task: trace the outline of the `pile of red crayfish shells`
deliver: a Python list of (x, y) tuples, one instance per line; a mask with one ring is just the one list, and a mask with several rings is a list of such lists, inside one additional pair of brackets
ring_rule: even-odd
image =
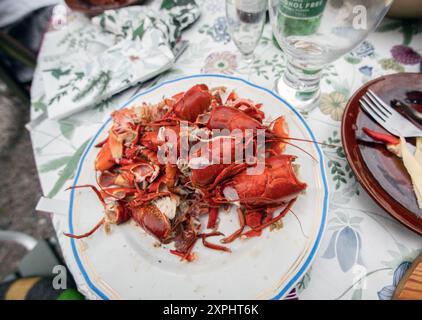
[[(265, 122), (262, 105), (238, 96), (235, 91), (228, 92), (224, 87), (210, 89), (207, 85), (197, 84), (186, 91), (153, 105), (146, 103), (112, 112), (112, 124), (107, 139), (96, 146), (100, 148), (95, 163), (98, 186), (82, 185), (73, 188), (91, 187), (104, 205), (104, 218), (90, 231), (82, 235), (66, 234), (71, 237), (80, 239), (89, 236), (101, 226), (117, 225), (132, 219), (148, 233), (164, 244), (174, 243), (174, 249), (169, 251), (187, 261), (192, 261), (195, 256), (193, 248), (199, 239), (208, 248), (230, 252), (229, 243), (235, 240), (259, 236), (266, 227), (273, 226), (288, 212), (300, 193), (308, 186), (297, 178), (295, 156), (284, 153), (286, 144), (290, 144), (287, 125), (284, 117), (280, 117), (269, 123)], [(218, 231), (219, 215), (231, 207), (235, 205), (240, 227), (233, 234), (225, 235)], [(263, 142), (262, 157), (257, 157), (260, 136)], [(262, 166), (259, 173), (251, 174), (258, 165)], [(211, 237), (220, 237), (219, 243), (210, 240)], [(253, 157), (246, 155), (246, 149), (251, 150)]]

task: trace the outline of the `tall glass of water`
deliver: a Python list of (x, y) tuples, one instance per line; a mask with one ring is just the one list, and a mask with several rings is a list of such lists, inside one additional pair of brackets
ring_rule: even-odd
[(232, 39), (242, 55), (242, 59), (246, 64), (250, 64), (253, 60), (253, 53), (261, 37), (265, 21), (267, 4), (267, 0), (226, 0), (226, 16), (231, 36)]
[(315, 108), (319, 102), (320, 92), (320, 80), (324, 66), (332, 62), (351, 50), (356, 46), (373, 31), (385, 15), (393, 0), (269, 0), (269, 11), (274, 36), (285, 54), (287, 62), (286, 70), (282, 78), (276, 81), (276, 91), (284, 98), (303, 113), (307, 113)]

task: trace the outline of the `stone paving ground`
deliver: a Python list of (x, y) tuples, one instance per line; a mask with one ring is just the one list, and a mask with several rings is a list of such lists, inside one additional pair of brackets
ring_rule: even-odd
[[(10, 230), (22, 232), (38, 239), (52, 237), (54, 232), (49, 218), (36, 213), (34, 209), (41, 194), (41, 190), (35, 166), (29, 133), (24, 126), (29, 120), (29, 107), (25, 106), (8, 92), (4, 84), (0, 82), (0, 179), (1, 183), (0, 192), (0, 230)], [(15, 271), (17, 264), (26, 252), (21, 246), (10, 243), (0, 242), (0, 281), (7, 275)]]

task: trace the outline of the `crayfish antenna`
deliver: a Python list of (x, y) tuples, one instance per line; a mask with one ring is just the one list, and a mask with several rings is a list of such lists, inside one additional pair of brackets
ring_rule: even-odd
[(240, 237), (245, 227), (245, 218), (243, 213), (241, 209), (239, 208), (237, 209), (240, 228), (230, 235), (220, 240), (220, 242), (225, 244), (230, 243), (237, 239), (239, 237)]
[(301, 138), (285, 137), (280, 138), (283, 139), (287, 139), (291, 140), (304, 142), (315, 143), (320, 145), (325, 146), (332, 148), (338, 147), (338, 145), (331, 144), (323, 142), (322, 142), (311, 140)]
[(100, 148), (108, 141), (109, 137), (106, 138), (98, 143), (93, 147), (97, 148)]
[(191, 262), (195, 259), (196, 255), (192, 251), (196, 243), (198, 238), (196, 238), (186, 251), (187, 252), (180, 252), (176, 250), (170, 250), (170, 254), (171, 253), (179, 257), (180, 257), (180, 261), (184, 261)]
[(305, 233), (301, 222), (297, 215), (295, 214), (293, 210), (290, 209), (290, 211), (296, 219), (298, 222), (303, 236), (307, 239), (309, 239), (309, 238)]
[(107, 195), (118, 200), (120, 200), (116, 196), (106, 191), (105, 188), (102, 187), (99, 181), (99, 177), (96, 173), (96, 180), (98, 187), (99, 185), (100, 190), (95, 186), (91, 185), (87, 185), (75, 186), (75, 188), (78, 187), (90, 187), (96, 194), (102, 203), (104, 205), (105, 205), (105, 201), (103, 196), (101, 192), (102, 192)]
[(279, 136), (275, 137), (272, 137), (268, 140), (271, 142), (278, 141), (285, 142), (285, 140), (291, 140), (305, 142), (311, 143), (315, 143), (319, 145), (326, 146), (331, 148), (335, 148), (340, 146), (341, 145), (336, 145), (324, 142), (320, 142), (318, 141), (300, 138), (296, 138), (287, 136)]
[(305, 153), (309, 156), (316, 162), (318, 162), (318, 161), (312, 154), (301, 147), (300, 147), (297, 145), (290, 142), (286, 142), (285, 140), (285, 143), (294, 147), (300, 150)]
[(105, 201), (101, 193), (96, 186), (88, 184), (85, 185), (73, 186), (67, 188), (65, 191), (73, 189), (84, 188), (91, 188), (96, 194), (100, 201), (104, 204), (105, 204)]
[[(309, 156), (315, 161), (317, 162), (317, 159), (307, 151), (297, 145), (287, 141), (285, 140), (296, 140), (300, 141), (309, 142), (313, 143), (314, 141), (302, 139), (298, 139), (287, 137), (280, 137), (274, 138), (269, 139), (266, 140), (266, 143), (281, 142), (285, 143), (298, 149), (305, 153)], [(270, 151), (269, 149), (270, 154), (274, 155), (274, 151), (270, 149)]]
[(202, 242), (204, 246), (211, 249), (220, 251), (231, 252), (231, 249), (227, 247), (211, 243), (206, 240), (206, 238), (214, 236), (224, 236), (224, 234), (220, 232), (214, 232), (210, 233), (197, 235), (202, 238)]
[(291, 200), (290, 201), (284, 209), (275, 217), (257, 227), (252, 229), (248, 231), (241, 235), (244, 236), (249, 237), (250, 234), (251, 236), (254, 232), (262, 230), (273, 224), (283, 218), (291, 208), (292, 206), (295, 202), (297, 198), (295, 198)]
[(103, 217), (91, 230), (85, 233), (80, 235), (76, 235), (68, 233), (63, 233), (65, 236), (76, 239), (80, 239), (88, 237), (94, 233), (100, 226), (104, 224), (105, 218)]

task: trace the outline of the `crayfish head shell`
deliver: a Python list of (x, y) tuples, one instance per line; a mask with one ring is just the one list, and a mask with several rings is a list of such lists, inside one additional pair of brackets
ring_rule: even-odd
[(180, 97), (173, 107), (174, 112), (178, 118), (192, 122), (193, 122), (197, 119), (198, 115), (205, 113), (209, 109), (211, 102), (212, 97), (207, 86), (203, 84), (199, 84), (192, 87), (184, 93), (182, 97)]

